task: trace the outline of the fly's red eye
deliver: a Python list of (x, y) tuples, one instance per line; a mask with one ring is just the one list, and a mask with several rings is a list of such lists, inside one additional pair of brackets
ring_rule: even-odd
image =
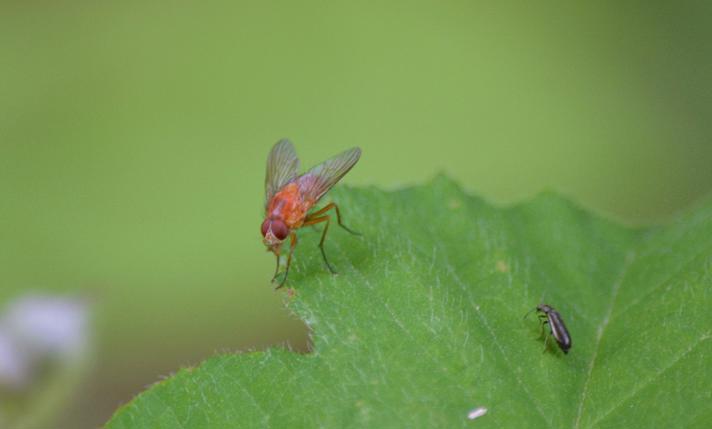
[(263, 237), (266, 236), (267, 233), (269, 229), (270, 224), (270, 220), (268, 219), (264, 221), (261, 226), (261, 232)]
[(284, 240), (289, 234), (289, 230), (283, 221), (276, 220), (271, 222), (271, 228), (272, 232), (276, 238), (280, 240)]

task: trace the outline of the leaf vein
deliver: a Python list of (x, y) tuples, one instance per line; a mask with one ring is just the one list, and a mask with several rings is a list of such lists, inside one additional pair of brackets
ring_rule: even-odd
[(673, 359), (669, 364), (662, 368), (640, 384), (603, 414), (602, 416), (594, 421), (591, 426), (594, 426), (603, 420), (631, 398), (635, 396), (639, 392), (652, 383), (660, 376), (664, 373), (669, 370), (698, 347), (703, 342), (712, 338), (712, 332), (707, 332), (701, 336), (685, 350)]
[(539, 414), (549, 427), (553, 427), (552, 422), (548, 420), (539, 403), (534, 400), (534, 396), (531, 394), (513, 368), (513, 366), (490, 325), (487, 321), (485, 316), (480, 311), (480, 307), (473, 300), (465, 284), (459, 277), (450, 264), (448, 264), (448, 271), (467, 295), (469, 301), (477, 313), (478, 317), (488, 333), (492, 338), (497, 348), (510, 370), (510, 373), (513, 374), (515, 380), (520, 387), (529, 398)]
[(574, 424), (575, 429), (579, 428), (588, 391), (588, 387), (597, 358), (602, 338), (606, 328), (608, 326), (618, 293), (625, 277), (636, 256), (635, 252), (629, 252), (626, 256), (623, 266), (620, 273), (614, 282), (611, 291), (611, 298), (605, 314), (598, 327), (596, 335), (596, 341), (591, 359), (583, 386), (579, 402), (577, 414)]
[(687, 261), (682, 264), (675, 272), (646, 292), (642, 294), (623, 309), (624, 310), (619, 311), (617, 315), (613, 316), (614, 320), (622, 315), (642, 302), (648, 297), (667, 284), (681, 273), (688, 270), (690, 265), (691, 265), (701, 256), (712, 250), (712, 246), (709, 246), (697, 253)]

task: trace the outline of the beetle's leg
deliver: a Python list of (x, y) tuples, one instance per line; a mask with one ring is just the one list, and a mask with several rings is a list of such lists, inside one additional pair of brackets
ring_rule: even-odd
[(330, 216), (327, 215), (316, 217), (312, 215), (304, 222), (304, 225), (312, 225), (323, 222), (327, 222), (323, 230), (321, 239), (319, 245), (324, 261), (328, 269), (332, 274), (336, 274), (336, 272), (329, 263), (325, 253), (324, 246), (325, 239), (329, 228), (330, 222)]
[(545, 337), (544, 348), (542, 353), (545, 353), (547, 349), (548, 344), (548, 340), (549, 336), (547, 334)]
[(540, 333), (539, 337), (540, 337), (545, 334), (544, 329), (544, 325), (548, 323), (548, 318), (545, 314), (539, 313), (537, 315), (540, 322)]
[(308, 216), (307, 220), (310, 218), (317, 218), (333, 208), (336, 212), (337, 222), (338, 224), (347, 231), (355, 235), (361, 235), (361, 234), (351, 229), (343, 224), (339, 208), (335, 203), (331, 202), (322, 208)]
[(540, 325), (540, 333), (539, 338), (540, 338), (545, 335), (546, 335), (544, 327), (544, 325), (548, 324), (548, 320), (541, 320)]
[(291, 264), (292, 256), (297, 243), (297, 237), (295, 232), (290, 233), (290, 249), (287, 260), (287, 263), (283, 279), (280, 283), (274, 290), (279, 289), (284, 286), (286, 282)]

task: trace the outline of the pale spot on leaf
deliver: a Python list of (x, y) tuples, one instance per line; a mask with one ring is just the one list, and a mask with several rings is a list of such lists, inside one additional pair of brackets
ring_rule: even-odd
[(488, 410), (484, 407), (477, 407), (469, 412), (467, 417), (469, 418), (467, 419), (473, 420), (482, 416), (486, 414)]

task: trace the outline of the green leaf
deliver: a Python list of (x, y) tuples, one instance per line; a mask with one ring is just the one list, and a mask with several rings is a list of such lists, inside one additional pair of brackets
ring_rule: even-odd
[[(116, 413), (107, 428), (236, 428), (240, 427), (411, 428), (560, 428), (707, 427), (712, 418), (712, 204), (707, 204), (670, 226), (634, 230), (601, 219), (550, 193), (512, 208), (497, 208), (468, 195), (444, 177), (427, 185), (388, 193), (373, 188), (337, 190), (332, 197), (340, 206), (346, 224), (365, 234), (356, 238), (332, 224), (326, 244), (327, 254), (340, 275), (328, 275), (317, 247), (320, 229), (302, 230), (286, 304), (312, 328), (313, 352), (303, 355), (276, 348), (262, 352), (220, 355), (209, 359), (196, 369), (186, 369), (146, 391)], [(566, 356), (551, 341), (546, 351), (536, 316), (522, 317), (541, 301), (558, 308), (572, 335), (573, 347)], [(488, 412), (474, 421), (468, 419), (469, 411), (484, 406)]]

